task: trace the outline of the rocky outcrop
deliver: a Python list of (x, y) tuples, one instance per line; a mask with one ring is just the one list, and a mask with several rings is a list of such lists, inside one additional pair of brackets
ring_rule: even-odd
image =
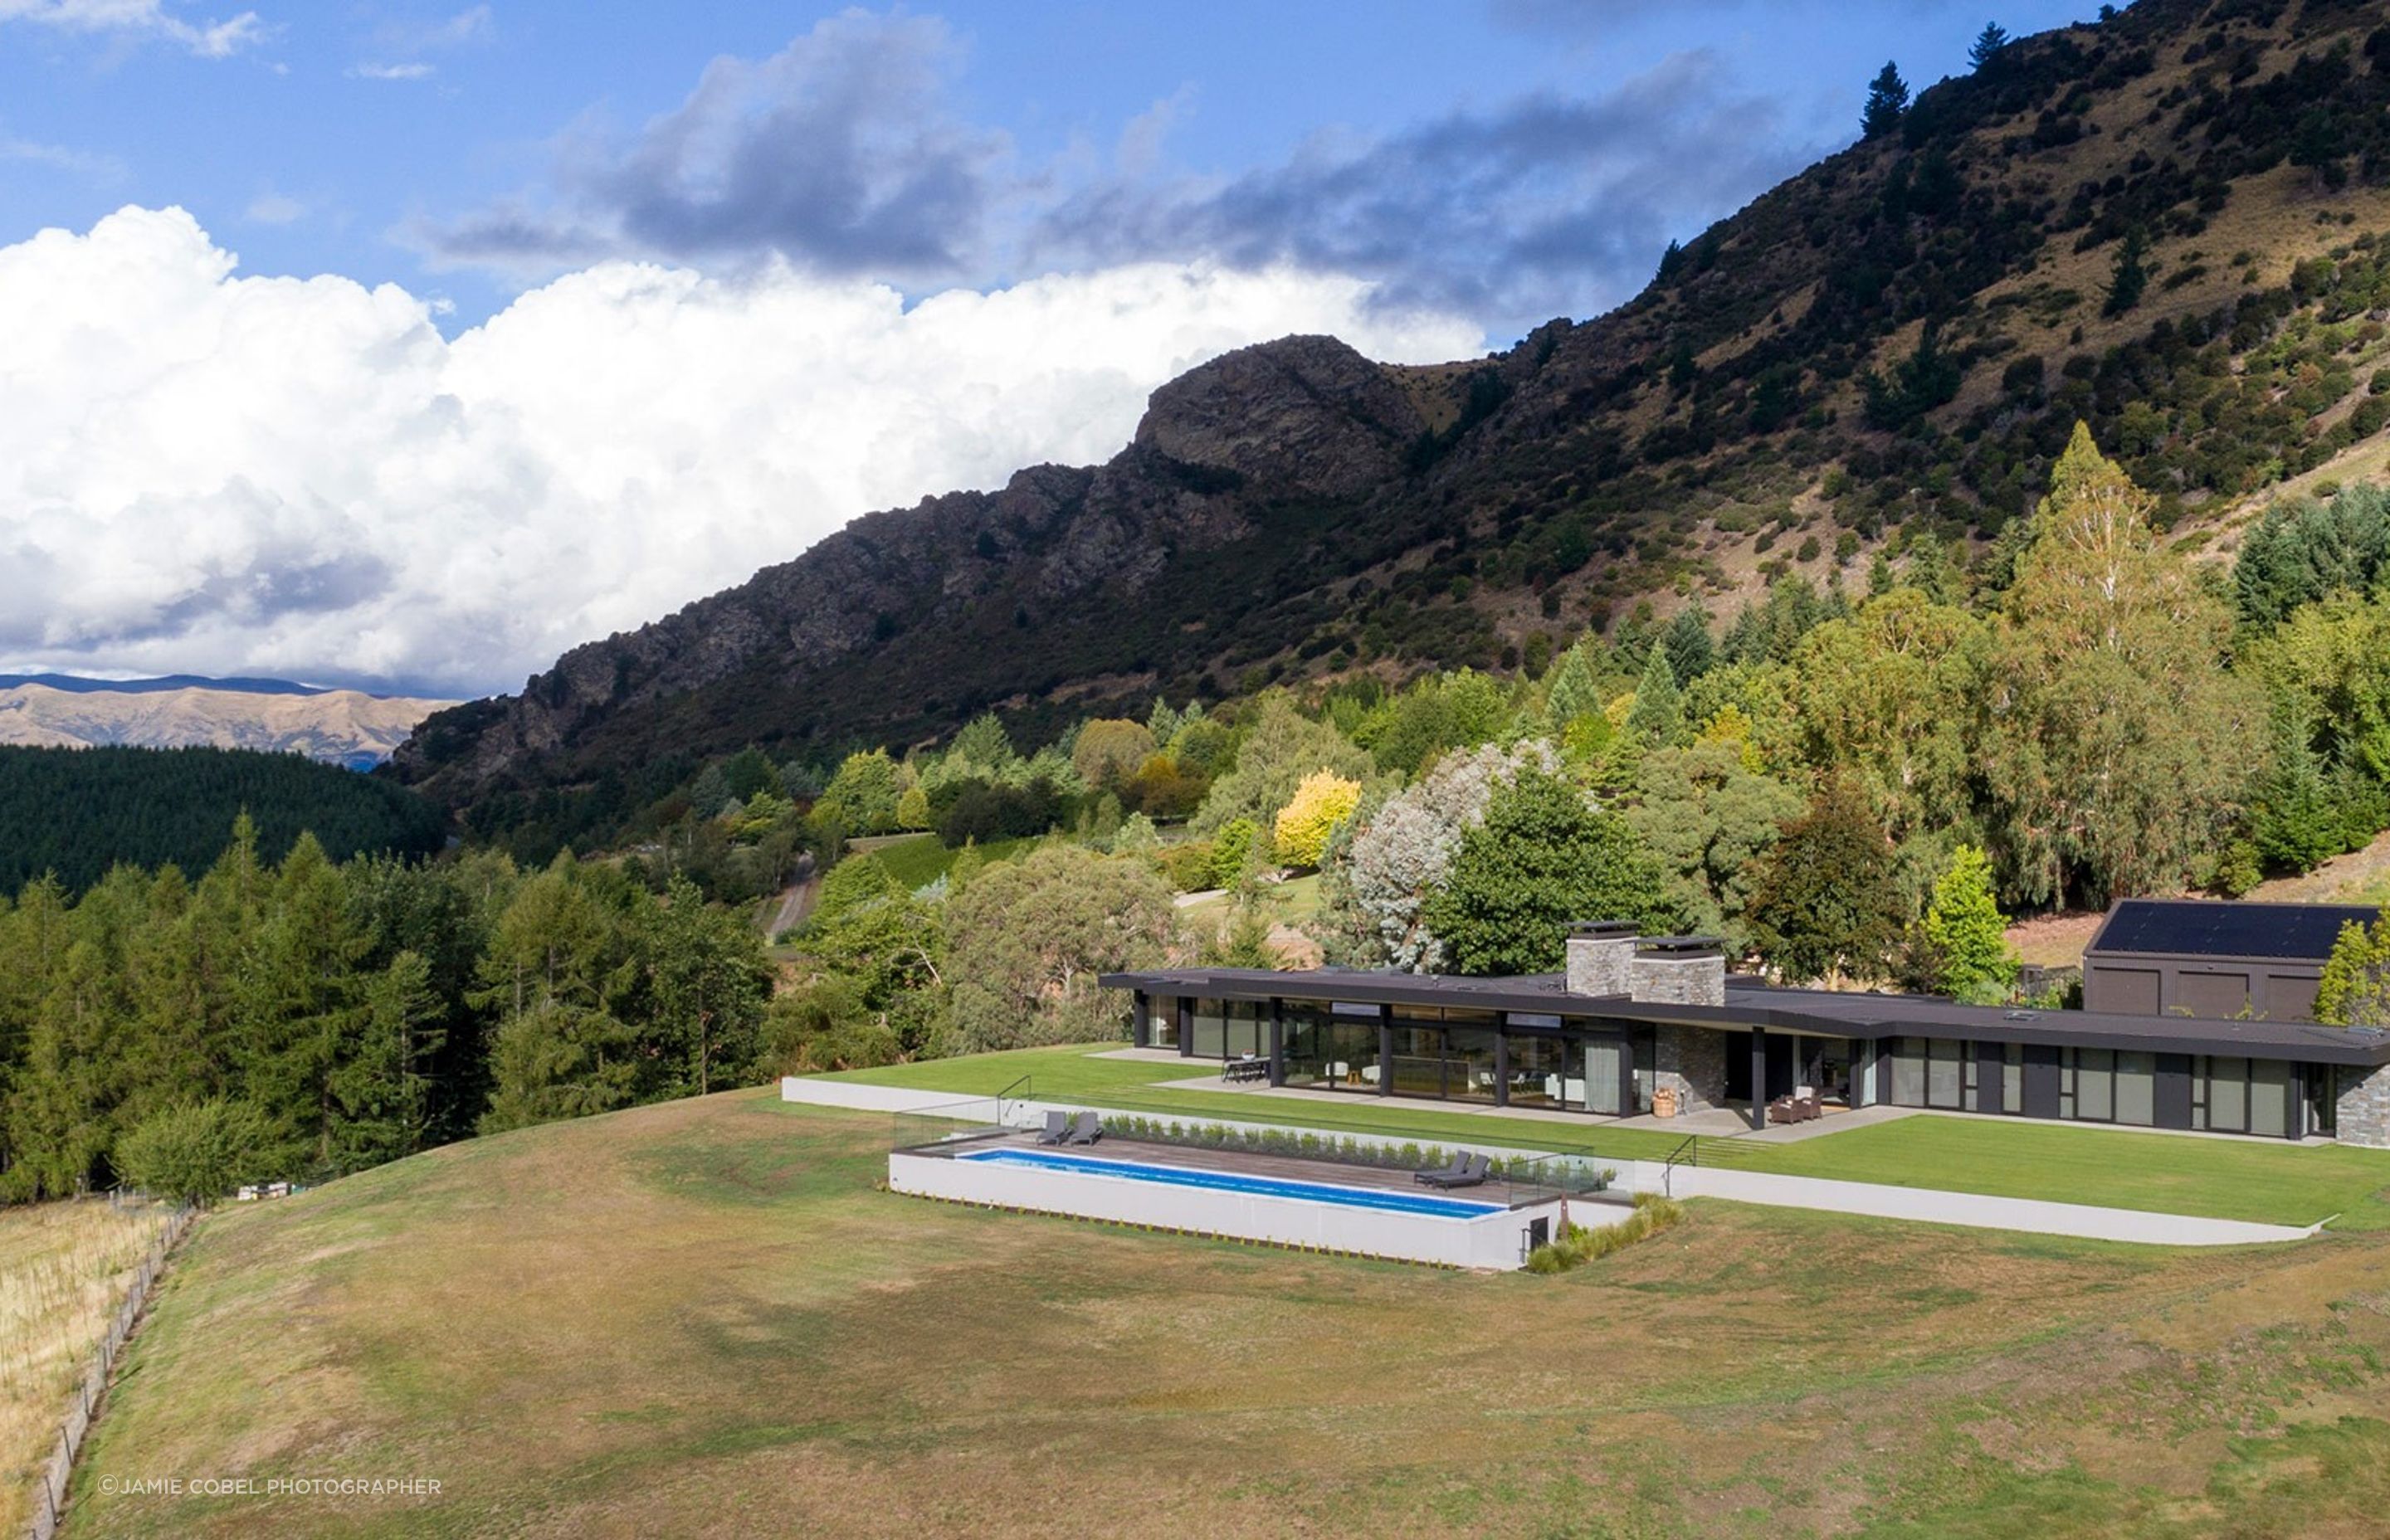
[(1032, 467), (994, 494), (957, 493), (861, 518), (802, 555), (653, 623), (574, 648), (514, 696), (473, 703), (430, 719), (393, 759), (399, 774), (459, 804), (497, 788), (572, 776), (578, 746), (614, 721), (738, 683), (746, 696), (785, 686), (787, 737), (804, 734), (811, 702), (802, 681), (909, 636), (949, 635), (977, 621), (1024, 628), (1097, 590), (1132, 606), (1177, 553), (1213, 549), (1248, 538), (1289, 499), (1354, 500), (1399, 473), (1403, 454), (1425, 429), (1417, 409), (1381, 368), (1332, 337), (1298, 337), (1240, 350), (1208, 363), (1156, 390), (1131, 444), (1102, 468)]

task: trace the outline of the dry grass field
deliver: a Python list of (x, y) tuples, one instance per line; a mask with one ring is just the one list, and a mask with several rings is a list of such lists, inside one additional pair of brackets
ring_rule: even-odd
[[(876, 1190), (889, 1119), (801, 1109), (745, 1091), (471, 1142), (207, 1223), (172, 1272), (79, 1478), (71, 1535), (1232, 1534), (2375, 1536), (2390, 1506), (2390, 1233), (2359, 1232), (2256, 1251), (2133, 1249), (1695, 1202), (1678, 1228), (1561, 1277), (1489, 1277), (1351, 1262), (933, 1204)], [(102, 1480), (436, 1479), (436, 1495), (111, 1495)]]
[(5, 1483), (0, 1483), (0, 1533), (18, 1534), (31, 1521), (33, 1486), (56, 1444), (58, 1427), (81, 1376), (142, 1259), (165, 1221), (165, 1211), (144, 1208), (115, 1209), (97, 1200), (0, 1210), (0, 1462), (5, 1462)]

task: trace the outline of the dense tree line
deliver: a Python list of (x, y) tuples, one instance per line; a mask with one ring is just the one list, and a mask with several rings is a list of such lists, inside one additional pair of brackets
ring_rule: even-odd
[(253, 823), (243, 817), (218, 859), (195, 881), (175, 866), (118, 866), (79, 898), (47, 877), (27, 885), (0, 917), (0, 1190), (14, 1198), (60, 1195), (124, 1179), (207, 1198), (239, 1181), (333, 1176), (458, 1136), (752, 1082), (772, 1067), (770, 976), (760, 940), (738, 915), (706, 905), (685, 879), (654, 895), (608, 865), (566, 862), (527, 872), (495, 853), (429, 865), (379, 854), (335, 864), (314, 836), (302, 834), (277, 864), (264, 860)]
[(9, 892), (47, 873), (73, 892), (88, 888), (117, 862), (205, 870), (224, 848), (234, 812), (248, 809), (264, 858), (278, 861), (304, 830), (339, 858), (375, 851), (420, 855), (440, 849), (446, 831), (445, 815), (436, 804), (392, 783), (289, 754), (209, 748), (160, 749), (109, 747), (85, 749), (0, 747), (0, 892)]

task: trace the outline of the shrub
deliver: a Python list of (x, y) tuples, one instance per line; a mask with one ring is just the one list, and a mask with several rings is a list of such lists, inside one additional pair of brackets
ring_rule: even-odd
[(1558, 1238), (1531, 1251), (1526, 1265), (1528, 1272), (1549, 1276), (1603, 1257), (1673, 1226), (1683, 1218), (1682, 1205), (1660, 1194), (1643, 1193), (1635, 1198), (1635, 1212), (1621, 1223), (1592, 1229), (1572, 1223)]
[(199, 1204), (211, 1203), (242, 1184), (272, 1175), (277, 1155), (263, 1115), (251, 1104), (213, 1099), (157, 1113), (132, 1128), (118, 1147), (115, 1159), (123, 1175), (135, 1186), (156, 1196)]

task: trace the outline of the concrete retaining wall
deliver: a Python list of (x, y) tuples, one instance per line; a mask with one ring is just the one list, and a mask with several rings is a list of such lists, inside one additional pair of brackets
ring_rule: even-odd
[[(1558, 1204), (1536, 1205), (1464, 1220), (1341, 1206), (1335, 1203), (1162, 1185), (1069, 1171), (951, 1159), (896, 1151), (888, 1158), (891, 1188), (911, 1194), (1352, 1254), (1480, 1269), (1516, 1269), (1523, 1260), (1523, 1239), (1532, 1220), (1556, 1216)], [(1611, 1207), (1579, 1203), (1571, 1215), (1578, 1223), (1607, 1218)], [(1081, 1149), (1073, 1156), (1104, 1159)]]

